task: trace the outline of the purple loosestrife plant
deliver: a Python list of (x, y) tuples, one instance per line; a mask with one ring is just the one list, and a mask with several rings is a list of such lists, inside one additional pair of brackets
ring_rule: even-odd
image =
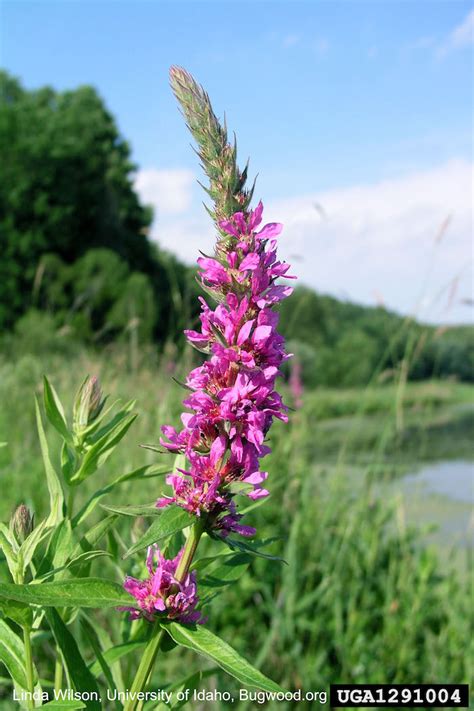
[[(226, 128), (221, 126), (212, 109), (208, 96), (184, 69), (172, 67), (171, 84), (190, 129), (197, 142), (202, 165), (209, 179), (207, 191), (214, 204), (207, 210), (215, 223), (218, 234), (214, 257), (202, 255), (198, 260), (198, 280), (213, 304), (201, 297), (200, 330), (185, 330), (188, 343), (210, 357), (188, 374), (184, 385), (190, 393), (183, 402), (186, 409), (181, 416), (182, 428), (178, 431), (170, 425), (162, 426), (161, 446), (177, 456), (178, 464), (166, 480), (172, 491), (158, 499), (156, 507), (165, 511), (155, 531), (162, 532), (166, 520), (181, 510), (190, 529), (185, 545), (176, 558), (167, 561), (157, 549), (149, 548), (147, 558), (148, 576), (144, 581), (127, 577), (124, 587), (139, 604), (130, 611), (133, 618), (144, 617), (155, 625), (131, 690), (135, 694), (143, 688), (150, 674), (165, 630), (170, 632), (169, 620), (177, 620), (185, 627), (203, 620), (197, 610), (198, 596), (195, 573), (189, 571), (201, 536), (205, 533), (213, 538), (228, 541), (229, 534), (254, 537), (256, 529), (242, 523), (236, 500), (237, 494), (246, 494), (252, 501), (267, 496), (269, 491), (263, 486), (269, 474), (261, 469), (260, 460), (270, 452), (266, 439), (274, 418), (287, 421), (287, 408), (276, 388), (281, 364), (287, 359), (282, 336), (277, 332), (278, 315), (274, 307), (293, 292), (291, 287), (278, 283), (279, 277), (291, 278), (288, 265), (277, 258), (277, 238), (283, 226), (276, 223), (262, 225), (263, 206), (260, 201), (254, 210), (249, 207), (254, 189), (246, 190), (247, 167), (242, 173), (237, 166), (235, 145), (228, 143)], [(130, 711), (136, 707), (132, 701), (125, 709)], [(175, 641), (179, 638), (175, 631), (170, 633)]]

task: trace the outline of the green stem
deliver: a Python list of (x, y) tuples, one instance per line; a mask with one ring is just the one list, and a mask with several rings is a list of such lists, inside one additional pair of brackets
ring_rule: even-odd
[(75, 487), (70, 487), (69, 492), (67, 503), (67, 517), (72, 520), (73, 507), (75, 495)]
[(30, 631), (29, 627), (25, 626), (23, 628), (23, 633), (25, 652), (25, 661), (27, 684), (27, 690), (31, 696), (27, 701), (27, 705), (28, 709), (35, 709), (35, 703), (33, 699), (34, 685), (34, 679), (32, 653)]
[(124, 706), (124, 711), (134, 711), (137, 707), (139, 701), (135, 696), (143, 690), (151, 673), (158, 651), (163, 634), (163, 630), (157, 620), (154, 626), (151, 635), (141, 659), (139, 667), (129, 692), (129, 698)]
[(199, 517), (191, 529), (189, 536), (184, 547), (183, 553), (175, 573), (176, 580), (181, 583), (185, 578), (188, 573), (191, 564), (201, 537), (204, 531), (205, 525), (205, 520), (201, 517)]
[[(135, 677), (129, 692), (129, 698), (124, 707), (124, 711), (135, 711), (138, 707), (139, 702), (136, 695), (143, 690), (151, 674), (163, 635), (164, 631), (158, 620), (154, 625), (151, 635), (146, 647)], [(200, 539), (204, 531), (205, 525), (205, 521), (200, 517), (192, 527), (184, 548), (182, 556), (176, 571), (175, 577), (178, 582), (182, 582), (186, 578)]]
[(62, 685), (63, 667), (62, 660), (58, 649), (56, 656), (55, 666), (54, 687), (56, 696), (61, 690)]

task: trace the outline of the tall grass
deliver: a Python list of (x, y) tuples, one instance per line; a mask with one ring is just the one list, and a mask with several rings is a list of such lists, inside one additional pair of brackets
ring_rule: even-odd
[[(401, 469), (433, 453), (449, 456), (468, 449), (466, 429), (473, 389), (450, 382), (407, 385), (404, 395), (404, 432), (397, 429), (397, 391), (395, 386), (373, 386), (365, 392), (321, 390), (305, 393), (303, 408), (293, 413), (290, 427), (275, 425), (272, 441), (273, 453), (265, 463), (270, 475), (271, 502), (263, 508), (255, 507), (248, 515), (265, 537), (278, 536), (275, 551), (283, 549), (284, 564), (255, 558), (248, 575), (228, 586), (213, 602), (210, 628), (231, 638), (234, 646), (287, 689), (326, 690), (332, 682), (376, 683), (387, 682), (469, 682), (469, 579), (443, 566), (435, 552), (424, 548), (419, 532), (407, 526), (401, 501), (385, 499), (377, 483), (390, 466)], [(0, 440), (9, 444), (0, 450), (1, 502), (3, 520), (22, 499), (42, 516), (46, 498), (33, 418), (33, 393), (41, 388), (41, 375), (46, 372), (69, 407), (74, 391), (86, 373), (99, 375), (106, 391), (126, 399), (136, 396), (139, 418), (116, 455), (104, 469), (104, 479), (156, 459), (156, 454), (137, 446), (158, 441), (160, 424), (178, 419), (181, 394), (172, 381), (189, 368), (187, 351), (177, 363), (171, 352), (159, 359), (153, 351), (142, 354), (138, 369), (130, 370), (126, 351), (114, 349), (100, 357), (82, 350), (70, 355), (19, 356), (16, 360), (0, 360)], [(160, 485), (134, 485), (133, 491), (125, 486), (112, 502), (153, 501), (160, 493)], [(151, 682), (152, 689), (168, 682), (175, 666), (183, 665), (183, 651), (166, 656), (166, 669), (159, 665)], [(202, 681), (202, 685), (233, 690), (232, 683), (217, 674)], [(110, 611), (107, 626), (112, 632), (121, 626), (121, 615)], [(126, 527), (112, 541), (118, 550), (128, 544)], [(184, 658), (191, 669), (199, 667), (190, 652)], [(440, 445), (439, 432), (450, 433)], [(111, 563), (110, 577), (119, 575)], [(81, 639), (80, 626), (73, 632)], [(130, 662), (123, 659), (123, 672)], [(452, 427), (460, 429), (454, 437)]]

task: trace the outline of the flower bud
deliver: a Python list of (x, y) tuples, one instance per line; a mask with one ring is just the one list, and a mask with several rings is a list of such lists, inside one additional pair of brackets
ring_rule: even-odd
[(22, 504), (17, 507), (11, 518), (10, 525), (16, 538), (21, 545), (33, 530), (34, 526), (34, 516), (30, 511), (26, 505)]
[(100, 382), (95, 375), (86, 379), (77, 393), (74, 405), (74, 420), (76, 425), (80, 427), (85, 427), (96, 419), (102, 410), (105, 403), (105, 398), (103, 398)]

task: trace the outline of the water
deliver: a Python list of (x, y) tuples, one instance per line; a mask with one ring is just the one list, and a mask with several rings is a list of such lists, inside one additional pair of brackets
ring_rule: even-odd
[(460, 460), (429, 463), (415, 473), (407, 475), (404, 480), (407, 487), (417, 489), (419, 494), (423, 491), (447, 497), (452, 500), (470, 504), (474, 504), (474, 462)]
[(473, 542), (474, 465), (471, 461), (461, 460), (453, 460), (428, 463), (421, 468), (394, 483), (394, 489), (403, 496), (408, 522), (417, 526), (434, 525), (436, 530), (425, 537), (425, 542), (435, 544), (445, 561), (450, 562), (462, 569), (463, 564), (462, 551), (472, 548)]

